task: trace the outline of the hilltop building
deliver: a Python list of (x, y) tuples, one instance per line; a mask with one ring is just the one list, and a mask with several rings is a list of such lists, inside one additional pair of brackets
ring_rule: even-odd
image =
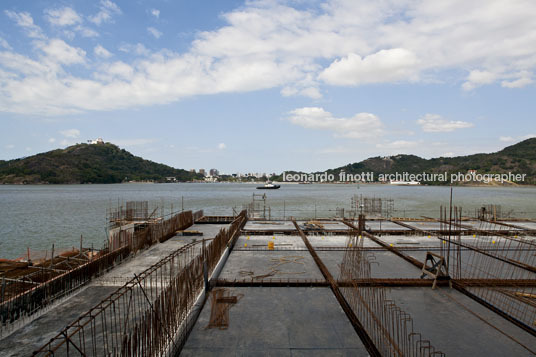
[(102, 138), (98, 138), (96, 139), (92, 140), (88, 140), (86, 141), (90, 144), (104, 144), (104, 142)]

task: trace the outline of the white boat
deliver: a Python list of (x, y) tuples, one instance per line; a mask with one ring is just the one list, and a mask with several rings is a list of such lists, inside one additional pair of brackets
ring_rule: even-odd
[(390, 181), (390, 184), (392, 185), (396, 185), (407, 186), (420, 185), (420, 182), (416, 181)]
[(280, 187), (280, 185), (276, 185), (274, 184), (270, 181), (268, 181), (262, 186), (258, 186), (257, 189), (279, 189)]

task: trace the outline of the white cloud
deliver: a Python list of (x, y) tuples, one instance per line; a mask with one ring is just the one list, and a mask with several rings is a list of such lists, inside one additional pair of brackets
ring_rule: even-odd
[(9, 144), (5, 146), (5, 148), (10, 150), (16, 147), (12, 144)]
[(157, 18), (159, 18), (160, 12), (160, 10), (156, 9), (151, 9), (150, 11), (151, 15), (152, 15)]
[(226, 148), (226, 144), (224, 143), (219, 143), (218, 145), (218, 149), (221, 150), (227, 149)]
[(462, 88), (467, 91), (474, 89), (480, 86), (489, 84), (494, 83), (497, 78), (496, 74), (488, 71), (472, 70), (467, 77), (467, 81), (463, 83)]
[(40, 44), (42, 51), (52, 60), (57, 63), (68, 65), (80, 63), (84, 63), (86, 54), (84, 50), (70, 46), (62, 40), (58, 39), (51, 39), (48, 43), (44, 44)]
[(311, 129), (325, 130), (334, 132), (336, 137), (355, 138), (370, 138), (377, 137), (383, 134), (383, 125), (380, 120), (376, 115), (369, 113), (359, 113), (349, 118), (336, 118), (330, 113), (319, 107), (305, 107), (290, 111), (288, 119), (292, 124)]
[(112, 82), (117, 79), (122, 80), (132, 80), (134, 73), (134, 68), (127, 64), (121, 61), (117, 61), (115, 62), (103, 65), (102, 70), (98, 75), (98, 78), (104, 80), (108, 82)]
[(280, 92), (283, 96), (287, 97), (294, 96), (301, 96), (308, 97), (314, 99), (318, 99), (322, 97), (322, 95), (317, 87), (312, 86), (304, 88), (297, 88), (294, 86), (288, 86), (283, 88)]
[(526, 140), (531, 138), (535, 138), (536, 136), (536, 134), (528, 134), (524, 135), (515, 137), (509, 136), (501, 136), (499, 137), (499, 141), (509, 143), (513, 142)]
[(100, 44), (94, 47), (94, 52), (96, 56), (103, 58), (108, 58), (112, 56), (112, 54), (102, 46)]
[(147, 30), (149, 33), (157, 39), (158, 39), (162, 36), (162, 32), (158, 31), (156, 28), (152, 27), (148, 27)]
[[(249, 1), (235, 10), (222, 14), (224, 25), (214, 30), (197, 33), (188, 51), (179, 53), (165, 48), (153, 53), (141, 44), (123, 44), (119, 49), (133, 55), (125, 62), (132, 70), (128, 78), (108, 75), (111, 64), (103, 66), (102, 60), (94, 63), (85, 60), (83, 51), (92, 51), (94, 44), (71, 51), (70, 61), (42, 60), (42, 49), (49, 41), (27, 12), (3, 11), (31, 36), (42, 41), (30, 41), (35, 51), (22, 54), (11, 50), (0, 53), (0, 112), (53, 115), (93, 110), (109, 110), (174, 102), (188, 96), (278, 88), (283, 96), (301, 95), (316, 99), (321, 98), (324, 83), (335, 85), (354, 85), (411, 81), (448, 81), (461, 84), (465, 90), (473, 90), (481, 85), (498, 83), (508, 88), (518, 88), (530, 84), (536, 65), (536, 49), (533, 42), (536, 37), (536, 2), (512, 0), (436, 1), (389, 0), (378, 2), (362, 0), (328, 0), (319, 6), (308, 8), (306, 1), (298, 8), (292, 8), (293, 1)], [(101, 0), (98, 13), (88, 19), (98, 25), (111, 20), (122, 11), (111, 0)], [(82, 35), (85, 28), (83, 22), (71, 25), (68, 30)], [(69, 63), (84, 63), (85, 71), (68, 68)], [(87, 28), (86, 36), (98, 36), (94, 30)]]
[(415, 80), (417, 77), (417, 66), (419, 62), (415, 54), (408, 50), (400, 48), (383, 50), (367, 56), (363, 58), (356, 54), (352, 53), (341, 59), (335, 61), (319, 75), (319, 78), (332, 85), (357, 85), (369, 83), (390, 82), (394, 82), (404, 80)]
[(69, 129), (61, 131), (60, 130), (60, 134), (67, 138), (78, 138), (80, 135), (80, 131), (77, 129)]
[(84, 37), (88, 38), (97, 37), (99, 36), (99, 33), (92, 29), (84, 26), (76, 26), (75, 29), (77, 31)]
[(504, 142), (512, 142), (516, 140), (513, 137), (509, 136), (500, 136), (499, 139), (499, 141)]
[(48, 142), (51, 143), (55, 143), (56, 141), (56, 139), (54, 138), (49, 138)]
[(124, 44), (119, 47), (119, 50), (126, 53), (133, 53), (137, 55), (149, 56), (150, 52), (142, 43), (138, 43), (134, 45), (132, 44)]
[(510, 88), (522, 88), (534, 82), (532, 78), (532, 73), (528, 71), (520, 71), (522, 72), (516, 74), (516, 79), (512, 80), (505, 80), (501, 82), (501, 86), (503, 87)]
[(46, 17), (49, 22), (54, 25), (59, 26), (68, 26), (77, 24), (82, 22), (82, 19), (75, 10), (69, 7), (64, 7), (57, 9), (51, 9), (45, 10)]
[(29, 37), (37, 39), (43, 39), (46, 37), (43, 33), (40, 27), (35, 24), (31, 15), (27, 12), (19, 12), (19, 13), (8, 10), (5, 10), (5, 14), (11, 19), (15, 21), (17, 25), (25, 29)]
[(105, 22), (111, 22), (113, 14), (121, 14), (121, 10), (116, 4), (109, 0), (100, 0), (100, 11), (95, 15), (89, 17), (89, 20), (97, 25), (100, 25)]
[(12, 48), (6, 40), (0, 37), (0, 47), (1, 47), (7, 50), (12, 50)]
[(449, 121), (445, 119), (441, 116), (437, 114), (427, 114), (417, 120), (417, 124), (421, 125), (423, 131), (428, 132), (450, 132), (456, 130), (456, 129), (469, 128), (474, 126), (474, 124), (468, 122), (460, 121)]

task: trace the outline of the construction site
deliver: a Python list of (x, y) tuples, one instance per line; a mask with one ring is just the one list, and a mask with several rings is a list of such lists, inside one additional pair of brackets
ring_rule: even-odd
[(428, 216), (396, 218), (392, 199), (357, 196), (351, 198), (351, 210), (338, 210), (328, 217), (299, 218), (272, 212), (265, 196), (254, 194), (251, 201), (228, 216), (209, 216), (200, 211), (184, 211), (158, 215), (147, 202), (127, 202), (108, 213), (108, 243), (100, 249), (87, 248), (81, 238), (78, 247), (33, 260), (3, 261), (0, 265), (0, 356), (259, 356), (531, 356), (536, 354), (536, 219), (516, 218), (503, 212), (499, 205), (486, 205), (468, 212), (454, 205), (440, 206)]

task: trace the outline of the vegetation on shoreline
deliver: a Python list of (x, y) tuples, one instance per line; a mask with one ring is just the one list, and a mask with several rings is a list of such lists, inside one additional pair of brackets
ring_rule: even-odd
[[(397, 155), (385, 157), (373, 157), (359, 162), (328, 170), (327, 173), (339, 178), (339, 172), (343, 171), (347, 174), (360, 174), (364, 172), (373, 172), (376, 179), (380, 174), (392, 174), (399, 173), (420, 174), (424, 172), (431, 174), (442, 174), (447, 172), (449, 178), (451, 174), (464, 173), (474, 169), (480, 174), (502, 174), (510, 172), (518, 174), (526, 174), (526, 179), (519, 184), (536, 184), (536, 138), (531, 138), (505, 148), (497, 152), (486, 154), (482, 153), (472, 155), (453, 157), (443, 157), (426, 159), (413, 155)], [(434, 185), (450, 184), (450, 182), (438, 181), (429, 181), (424, 183)], [(275, 180), (282, 181), (282, 176), (278, 176)], [(475, 184), (470, 182), (467, 184)]]
[(0, 161), (0, 183), (5, 184), (67, 184), (90, 183), (117, 183), (133, 181), (144, 181), (165, 182), (167, 177), (174, 177), (179, 181), (189, 181), (202, 178), (201, 175), (195, 174), (182, 169), (177, 169), (138, 157), (110, 143), (103, 144), (78, 144), (62, 149), (58, 149), (24, 158), (7, 161)]
[[(110, 143), (103, 144), (79, 144), (24, 158), (6, 161), (0, 160), (0, 184), (64, 184), (87, 183), (116, 183), (136, 181), (166, 182), (169, 177), (181, 182), (205, 179), (202, 175), (175, 168), (138, 157)], [(337, 177), (342, 170), (347, 174), (358, 174), (372, 172), (376, 178), (381, 174), (407, 173), (412, 174), (433, 173), (442, 174), (465, 173), (470, 170), (475, 170), (480, 174), (502, 174), (507, 173), (526, 174), (526, 179), (521, 184), (536, 184), (536, 138), (531, 138), (503, 149), (495, 153), (452, 157), (444, 157), (424, 159), (414, 155), (399, 155), (384, 157), (374, 157), (361, 161), (325, 171)], [(238, 182), (251, 181), (251, 178), (238, 178), (228, 175), (221, 175), (218, 181)], [(439, 181), (422, 182), (433, 185), (449, 184), (451, 182)], [(270, 177), (273, 181), (282, 181), (282, 175)], [(266, 181), (266, 177), (255, 180)]]

